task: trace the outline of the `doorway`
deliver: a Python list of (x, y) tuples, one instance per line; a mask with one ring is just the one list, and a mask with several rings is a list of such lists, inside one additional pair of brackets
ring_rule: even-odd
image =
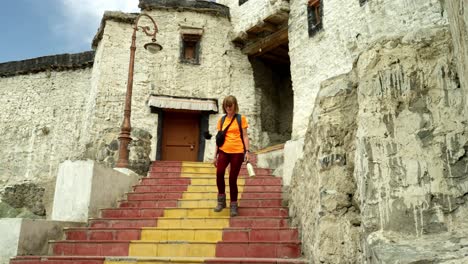
[(262, 147), (266, 147), (283, 143), (291, 139), (293, 117), (294, 97), (291, 78), (289, 58), (287, 54), (288, 48), (286, 43), (267, 55), (269, 56), (250, 56), (249, 58), (253, 71), (256, 93), (259, 97), (257, 101), (259, 109), (261, 109), (260, 118), (261, 122), (262, 140), (260, 143)]
[(163, 111), (162, 120), (161, 156), (161, 160), (172, 161), (199, 161), (200, 141), (200, 126), (201, 114), (198, 112), (170, 111)]

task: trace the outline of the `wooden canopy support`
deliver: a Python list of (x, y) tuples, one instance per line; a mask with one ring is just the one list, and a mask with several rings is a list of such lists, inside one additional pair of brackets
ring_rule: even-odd
[(276, 48), (288, 42), (288, 26), (289, 25), (285, 24), (275, 32), (265, 37), (252, 42), (247, 43), (245, 47), (242, 50), (243, 53), (253, 56), (259, 56)]

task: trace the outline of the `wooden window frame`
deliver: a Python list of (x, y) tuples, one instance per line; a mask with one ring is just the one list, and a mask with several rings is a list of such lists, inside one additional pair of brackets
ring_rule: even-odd
[(309, 37), (313, 36), (318, 32), (323, 29), (323, 21), (322, 23), (323, 15), (323, 4), (322, 0), (309, 0), (308, 2), (307, 9), (308, 25), (308, 29)]
[(249, 0), (239, 0), (239, 6), (240, 6)]
[[(182, 35), (181, 44), (181, 49), (180, 60), (182, 63), (195, 64), (197, 65), (200, 64), (200, 45), (201, 37), (203, 36), (196, 34), (184, 34)], [(192, 56), (188, 56), (187, 52), (192, 52)]]
[(365, 5), (368, 1), (369, 0), (359, 0), (359, 3), (361, 7)]

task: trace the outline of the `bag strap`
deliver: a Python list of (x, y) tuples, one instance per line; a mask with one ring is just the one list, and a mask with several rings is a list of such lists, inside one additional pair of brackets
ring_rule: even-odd
[(241, 120), (242, 115), (237, 115), (237, 121), (240, 132), (240, 136), (242, 141), (244, 152), (245, 154), (246, 150), (245, 145), (243, 137), (243, 131), (241, 123), (242, 123)]
[(236, 117), (233, 117), (230, 123), (229, 124), (224, 130), (222, 128), (224, 122), (226, 118), (226, 116), (225, 114), (222, 118), (221, 123), (221, 127), (220, 125), (221, 130), (219, 131), (223, 130), (224, 134), (225, 133), (226, 133), (228, 129)]

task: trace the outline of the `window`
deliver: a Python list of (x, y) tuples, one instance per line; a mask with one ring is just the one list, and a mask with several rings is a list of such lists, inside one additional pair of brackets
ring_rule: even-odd
[(321, 0), (309, 0), (308, 3), (308, 25), (309, 37), (311, 37), (321, 30), (323, 26), (322, 25), (322, 12), (323, 8)]
[(360, 7), (361, 6), (362, 6), (368, 1), (366, 0), (359, 0)]
[(249, 0), (239, 0), (239, 6), (243, 4)]
[(199, 55), (200, 45), (201, 35), (197, 34), (183, 34), (182, 37), (181, 61), (181, 62), (195, 64), (199, 64)]

